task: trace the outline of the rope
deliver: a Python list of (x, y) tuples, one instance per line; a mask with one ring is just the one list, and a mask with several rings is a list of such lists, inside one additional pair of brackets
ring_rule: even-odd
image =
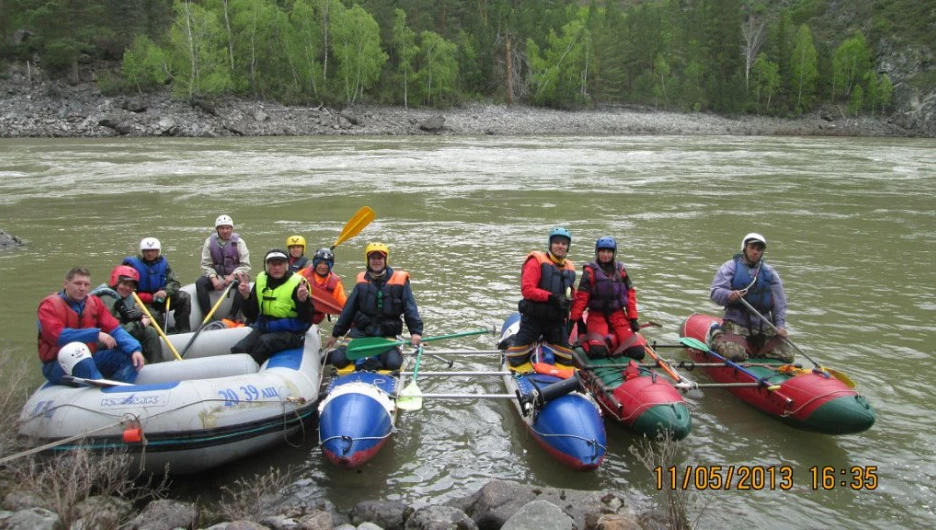
[(20, 458), (26, 456), (38, 453), (88, 437), (98, 432), (122, 425), (131, 421), (138, 421), (134, 416), (129, 420), (125, 414), (121, 420), (112, 424), (106, 425), (99, 428), (56, 441), (18, 453), (0, 459), (0, 465)]
[[(589, 439), (581, 436), (568, 434), (549, 434), (540, 432), (534, 429), (531, 424), (530, 428), (533, 433), (543, 438), (568, 438), (581, 440), (593, 447), (600, 448), (605, 451), (607, 451), (607, 447), (601, 444), (595, 439)], [(594, 452), (592, 456), (597, 456), (597, 451)]]
[(860, 394), (854, 390), (848, 389), (841, 389), (828, 392), (824, 394), (816, 396), (808, 400), (800, 406), (798, 408), (786, 411), (780, 417), (785, 417), (792, 416), (797, 414), (804, 408), (814, 401), (830, 396), (834, 394), (843, 393), (848, 393), (857, 396)]
[(299, 442), (293, 443), (287, 436), (289, 412), (287, 409), (286, 405), (290, 403), (295, 404), (298, 406), (304, 405), (307, 401), (304, 397), (297, 397), (291, 396), (282, 401), (283, 409), (283, 426), (284, 440), (290, 447), (299, 448), (306, 437), (306, 432), (304, 423), (298, 412), (298, 407), (294, 407), (291, 412), (298, 421), (300, 428), (301, 434)]

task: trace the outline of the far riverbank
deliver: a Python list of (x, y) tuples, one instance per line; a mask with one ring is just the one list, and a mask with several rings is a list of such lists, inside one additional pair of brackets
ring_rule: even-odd
[(73, 86), (60, 81), (30, 79), (13, 69), (0, 83), (0, 138), (44, 137), (86, 138), (127, 136), (132, 137), (314, 136), (319, 135), (423, 135), (434, 134), (472, 136), (489, 135), (522, 136), (533, 135), (576, 136), (678, 135), (815, 136), (912, 137), (923, 133), (901, 127), (892, 118), (848, 118), (837, 108), (826, 109), (797, 119), (787, 119), (750, 115), (731, 117), (699, 113), (682, 113), (632, 106), (609, 107), (596, 110), (564, 111), (515, 105), (473, 103), (445, 110), (359, 105), (344, 108), (286, 106), (277, 103), (230, 98), (194, 103), (172, 100), (168, 92), (128, 96), (103, 96), (93, 82)]

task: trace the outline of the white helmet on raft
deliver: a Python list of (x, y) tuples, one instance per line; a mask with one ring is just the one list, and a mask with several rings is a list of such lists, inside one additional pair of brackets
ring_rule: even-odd
[(767, 245), (767, 241), (761, 234), (757, 233), (747, 233), (742, 240), (741, 252), (744, 251), (749, 241), (757, 241), (762, 243), (766, 249)]
[(68, 375), (72, 375), (74, 368), (80, 363), (86, 360), (93, 362), (90, 350), (85, 343), (79, 342), (71, 342), (62, 347), (58, 353), (58, 362), (63, 371)]
[(222, 214), (217, 217), (215, 221), (215, 228), (222, 226), (229, 226), (233, 227), (234, 225), (232, 218), (230, 216)]
[(152, 237), (146, 237), (141, 240), (139, 249), (141, 252), (145, 250), (161, 250), (161, 245), (160, 241), (156, 238)]

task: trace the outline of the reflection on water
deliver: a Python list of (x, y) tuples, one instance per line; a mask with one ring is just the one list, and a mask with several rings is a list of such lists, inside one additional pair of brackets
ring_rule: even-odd
[[(361, 235), (336, 248), (337, 266), (348, 288), (363, 265), (363, 245), (377, 239), (391, 245), (391, 264), (409, 271), (429, 336), (499, 325), (517, 307), (520, 265), (527, 251), (545, 248), (549, 228), (564, 224), (574, 233), (570, 256), (578, 264), (591, 259), (594, 240), (603, 235), (614, 236), (638, 290), (642, 317), (664, 325), (645, 334), (663, 344), (674, 344), (680, 322), (693, 311), (712, 312), (707, 289), (717, 266), (738, 250), (742, 234), (757, 230), (769, 238), (768, 258), (782, 275), (790, 301), (789, 325), (794, 341), (812, 357), (849, 374), (876, 409), (879, 422), (867, 433), (834, 438), (796, 431), (762, 415), (715, 388), (691, 400), (693, 431), (682, 447), (695, 466), (792, 466), (792, 490), (692, 492), (701, 527), (936, 527), (933, 502), (936, 463), (931, 406), (936, 396), (928, 375), (936, 327), (936, 202), (936, 145), (932, 140), (696, 137), (564, 138), (316, 138), (0, 141), (0, 227), (29, 241), (29, 246), (0, 254), (0, 316), (5, 324), (0, 343), (14, 355), (35, 364), (35, 308), (42, 296), (60, 287), (64, 270), (75, 264), (89, 265), (98, 281), (145, 236), (159, 237), (176, 273), (186, 282), (196, 279), (200, 247), (217, 213), (229, 213), (256, 258), (294, 232), (305, 235), (311, 249), (332, 244), (347, 219), (362, 205), (374, 207), (378, 217)], [(532, 440), (508, 403), (494, 400), (427, 402), (422, 410), (401, 416), (397, 433), (377, 458), (360, 470), (335, 470), (318, 453), (313, 425), (299, 447), (282, 446), (193, 482), (178, 481), (178, 490), (206, 498), (237, 479), (288, 464), (342, 509), (374, 497), (420, 504), (466, 495), (493, 477), (559, 487), (626, 490), (649, 497), (657, 493), (654, 478), (629, 451), (635, 439), (618, 425), (608, 425), (609, 448), (605, 464), (594, 473), (573, 473), (557, 467)], [(880, 486), (874, 491), (811, 491), (810, 466), (878, 466)], [(424, 392), (503, 392), (499, 378), (427, 378), (419, 383)], [(439, 349), (489, 350), (495, 338), (480, 336), (440, 343)], [(497, 370), (496, 357), (455, 356), (458, 370)]]

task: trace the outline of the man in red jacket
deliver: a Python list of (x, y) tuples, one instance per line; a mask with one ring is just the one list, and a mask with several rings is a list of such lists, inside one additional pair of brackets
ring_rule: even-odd
[(518, 332), (508, 344), (506, 355), (511, 366), (518, 366), (529, 360), (533, 344), (540, 340), (557, 346), (568, 347), (568, 319), (571, 303), (569, 296), (574, 286), (576, 271), (572, 262), (566, 259), (571, 242), (571, 234), (566, 228), (556, 227), (549, 235), (547, 252), (533, 251), (527, 255), (521, 273), (521, 292), (523, 299), (517, 304), (521, 317)]
[[(43, 299), (38, 308), (38, 353), (43, 364), (42, 371), (47, 380), (55, 384), (61, 383), (63, 376), (68, 375), (89, 379), (110, 379), (132, 383), (136, 378), (136, 373), (145, 363), (139, 342), (123, 329), (118, 320), (112, 316), (107, 307), (98, 297), (89, 294), (91, 285), (90, 272), (84, 267), (74, 267), (66, 273), (63, 291), (49, 295)], [(88, 353), (92, 354), (93, 362), (75, 362), (83, 359), (60, 358), (59, 353), (63, 346), (76, 342), (86, 345)], [(68, 352), (74, 353), (79, 349), (69, 348)]]

